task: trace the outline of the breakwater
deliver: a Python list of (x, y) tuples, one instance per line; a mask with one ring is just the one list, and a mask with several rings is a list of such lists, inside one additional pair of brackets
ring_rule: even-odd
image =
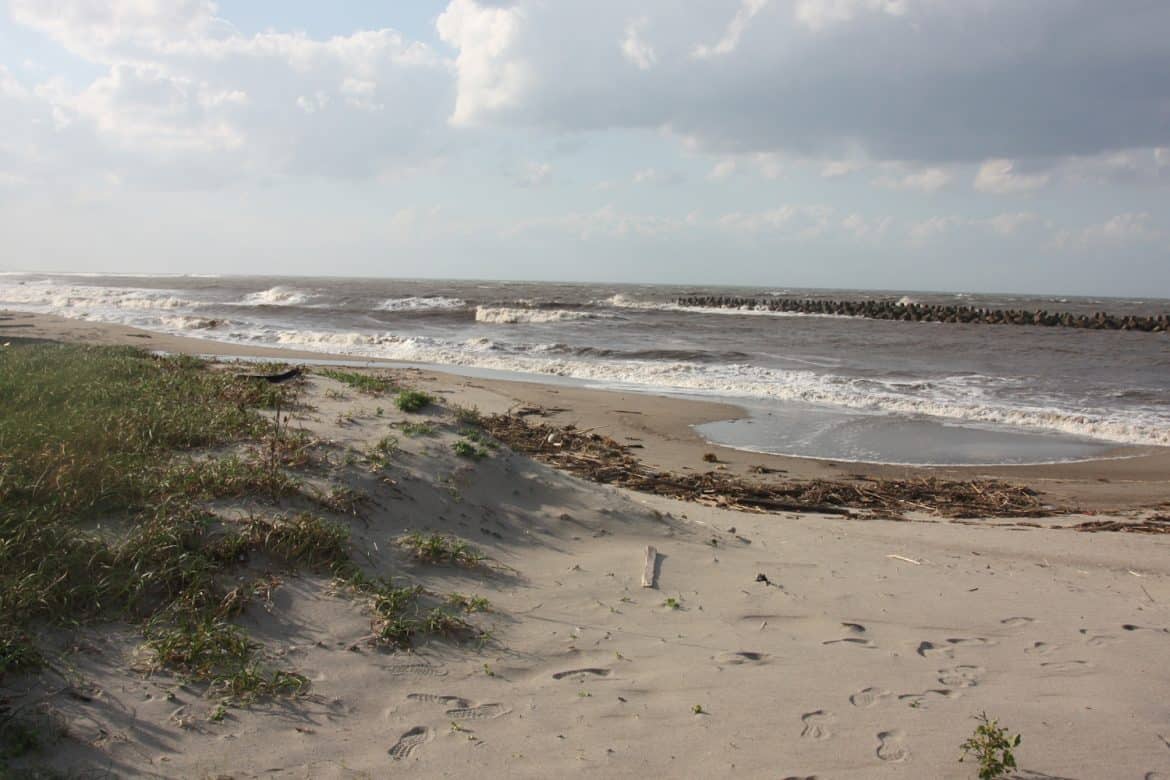
[(1170, 315), (1117, 315), (1101, 312), (1082, 314), (1059, 312), (984, 308), (943, 304), (927, 304), (909, 301), (804, 299), (786, 298), (755, 298), (724, 296), (687, 296), (676, 299), (677, 305), (692, 308), (737, 309), (802, 314), (846, 316), (898, 321), (1021, 325), (1076, 328), (1100, 330), (1128, 330), (1148, 332), (1170, 332)]

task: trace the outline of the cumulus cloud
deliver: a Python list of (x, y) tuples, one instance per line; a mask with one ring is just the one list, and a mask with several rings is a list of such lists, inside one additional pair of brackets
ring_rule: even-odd
[(1007, 159), (992, 159), (983, 163), (977, 173), (973, 185), (976, 190), (987, 193), (1006, 194), (1028, 192), (1041, 188), (1048, 183), (1049, 177), (1046, 173), (1025, 174), (1017, 171), (1015, 162)]
[[(83, 174), (86, 170), (124, 180), (149, 180), (155, 186), (183, 188), (215, 186), (242, 176), (307, 173), (349, 177), (380, 176), (391, 170), (418, 166), (441, 154), (440, 132), (453, 93), (448, 63), (430, 49), (390, 29), (362, 31), (326, 39), (270, 31), (247, 37), (217, 16), (214, 4), (197, 0), (11, 0), (12, 19), (52, 38), (102, 72), (81, 87), (53, 77), (16, 96), (0, 79), (0, 98), (24, 101), (19, 111), (0, 105), (9, 134), (27, 139), (22, 164)], [(47, 113), (53, 118), (48, 126), (38, 118)]]
[(820, 30), (835, 24), (850, 22), (860, 12), (883, 13), (899, 17), (907, 12), (908, 0), (797, 0), (794, 7), (794, 17), (798, 22), (812, 30)]
[(888, 175), (880, 177), (874, 181), (875, 185), (889, 189), (898, 190), (912, 190), (926, 192), (934, 192), (946, 186), (952, 179), (952, 173), (941, 168), (933, 167), (902, 174)]
[[(447, 14), (495, 20), (458, 35), (443, 36), (459, 53), (460, 101), (454, 117), (486, 123), (565, 130), (669, 127), (677, 137), (693, 139), (701, 150), (716, 154), (778, 153), (790, 158), (900, 160), (931, 166), (999, 160), (1036, 160), (1169, 145), (1170, 125), (1163, 108), (1170, 96), (1170, 50), (1161, 31), (1170, 27), (1170, 5), (1134, 0), (1105, 4), (1092, 0), (984, 0), (979, 3), (911, 2), (907, 0), (810, 0), (782, 5), (755, 0), (681, 4), (662, 0), (599, 0), (588, 5), (517, 0), (504, 8), (453, 0)], [(631, 13), (654, 20), (654, 65), (629, 80), (632, 48), (614, 45), (627, 39)], [(716, 41), (703, 40), (710, 29), (724, 30)]]
[(1053, 237), (1053, 245), (1060, 249), (1085, 250), (1107, 248), (1116, 248), (1128, 245), (1143, 244), (1160, 240), (1165, 237), (1163, 231), (1154, 225), (1151, 214), (1147, 212), (1126, 212), (1115, 215), (1100, 223), (1093, 224), (1078, 230), (1062, 230)]
[(484, 7), (473, 0), (453, 0), (438, 18), (437, 29), (441, 40), (460, 51), (456, 61), (458, 89), (451, 123), (464, 126), (475, 122), (479, 116), (517, 105), (532, 77), (532, 67), (525, 61), (512, 55), (512, 50), (523, 29), (525, 16), (521, 8)]
[(692, 52), (692, 56), (698, 59), (707, 59), (732, 53), (739, 47), (740, 41), (751, 20), (768, 4), (769, 0), (742, 0), (742, 4), (728, 24), (722, 37), (712, 45), (702, 44), (696, 45)]
[(642, 39), (642, 31), (648, 22), (644, 16), (627, 23), (624, 36), (621, 45), (622, 52), (626, 59), (641, 70), (647, 70), (653, 67), (657, 61), (657, 56), (652, 46)]

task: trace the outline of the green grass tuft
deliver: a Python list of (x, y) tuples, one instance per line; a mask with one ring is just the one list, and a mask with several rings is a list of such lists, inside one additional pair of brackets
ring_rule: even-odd
[(401, 411), (409, 413), (418, 412), (433, 402), (433, 398), (429, 395), (423, 392), (415, 390), (403, 390), (395, 397), (395, 405)]
[(324, 368), (320, 368), (315, 371), (318, 375), (338, 381), (362, 392), (372, 395), (379, 395), (397, 390), (398, 386), (394, 381), (388, 378), (367, 373), (346, 371)]
[(470, 544), (453, 536), (446, 536), (436, 533), (425, 535), (416, 531), (401, 538), (398, 544), (410, 550), (415, 558), (426, 563), (452, 563), (461, 565), (474, 566), (483, 562), (485, 556)]

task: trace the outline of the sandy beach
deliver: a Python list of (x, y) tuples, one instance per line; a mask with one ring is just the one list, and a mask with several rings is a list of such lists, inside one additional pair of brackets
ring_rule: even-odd
[[(221, 717), (200, 689), (166, 673), (142, 674), (139, 633), (132, 627), (88, 626), (57, 643), (69, 671), (71, 696), (53, 678), (30, 682), (23, 697), (51, 700), (67, 735), (35, 764), (66, 772), (159, 777), (548, 777), (580, 772), (599, 777), (974, 778), (977, 769), (956, 759), (982, 711), (1021, 735), (1018, 778), (1170, 778), (1170, 688), (1163, 671), (1170, 639), (1170, 535), (1079, 532), (1080, 521), (1153, 517), (1170, 507), (1170, 455), (1160, 448), (1123, 448), (1114, 459), (1040, 466), (926, 469), (788, 458), (711, 446), (691, 429), (695, 424), (739, 416), (737, 407), (643, 394), (465, 377), (387, 365), (377, 371), (437, 396), (433, 436), (404, 437), (387, 470), (351, 482), (370, 499), (347, 523), (356, 560), (424, 588), (483, 596), (491, 608), (470, 618), (488, 635), (472, 645), (430, 640), (409, 653), (370, 647), (370, 615), (323, 577), (276, 571), (269, 601), (248, 607), (241, 621), (266, 652), (310, 679), (306, 695), (230, 709)], [(643, 463), (671, 472), (710, 470), (703, 454), (713, 453), (721, 471), (747, 476), (754, 465), (776, 470), (786, 479), (937, 476), (952, 479), (995, 478), (1025, 484), (1068, 513), (1027, 524), (1004, 518), (953, 521), (922, 510), (900, 522), (797, 512), (736, 512), (587, 482), (501, 447), (473, 461), (454, 454), (456, 404), (491, 414), (525, 406), (549, 409), (545, 422), (593, 431), (633, 446)], [(365, 452), (407, 417), (335, 380), (310, 374), (290, 423), (340, 452)], [(293, 364), (323, 354), (242, 347), (50, 316), (0, 313), (0, 343), (36, 340), (133, 345), (172, 353), (262, 357)], [(432, 565), (414, 560), (393, 542), (409, 531), (455, 534), (487, 555), (482, 566)], [(648, 545), (656, 550), (651, 587), (642, 586)], [(220, 507), (225, 514), (263, 511), (245, 501)]]

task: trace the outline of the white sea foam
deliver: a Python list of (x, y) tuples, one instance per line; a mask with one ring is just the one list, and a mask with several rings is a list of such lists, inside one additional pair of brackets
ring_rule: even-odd
[(314, 296), (309, 293), (286, 286), (275, 286), (268, 289), (248, 294), (244, 298), (242, 303), (246, 305), (263, 306), (298, 306), (309, 302)]
[(344, 333), (283, 331), (273, 335), (277, 343), (304, 348), (407, 361), (561, 376), (647, 390), (672, 390), (720, 396), (799, 401), (843, 408), (907, 415), (923, 415), (961, 423), (1003, 425), (1029, 430), (1056, 432), (1129, 444), (1170, 446), (1170, 422), (1155, 411), (1123, 412), (1071, 409), (1035, 404), (1007, 404), (981, 384), (986, 378), (965, 375), (922, 381), (893, 382), (802, 371), (787, 371), (743, 364), (706, 365), (693, 362), (589, 360), (518, 354), (487, 348), (477, 340), (459, 343), (421, 337), (401, 338), (389, 333)]
[(476, 322), (499, 324), (546, 323), (594, 319), (611, 319), (613, 315), (602, 313), (577, 310), (553, 309), (537, 309), (478, 306), (476, 312)]
[(384, 311), (411, 311), (437, 309), (457, 309), (464, 308), (467, 304), (463, 299), (441, 296), (411, 296), (407, 297), (387, 299), (375, 308)]
[(194, 307), (197, 303), (178, 297), (177, 291), (130, 288), (111, 288), (96, 286), (64, 286), (42, 282), (25, 284), (0, 285), (0, 303), (12, 306), (32, 307), (37, 310), (71, 316), (102, 309), (151, 310), (169, 310)]

